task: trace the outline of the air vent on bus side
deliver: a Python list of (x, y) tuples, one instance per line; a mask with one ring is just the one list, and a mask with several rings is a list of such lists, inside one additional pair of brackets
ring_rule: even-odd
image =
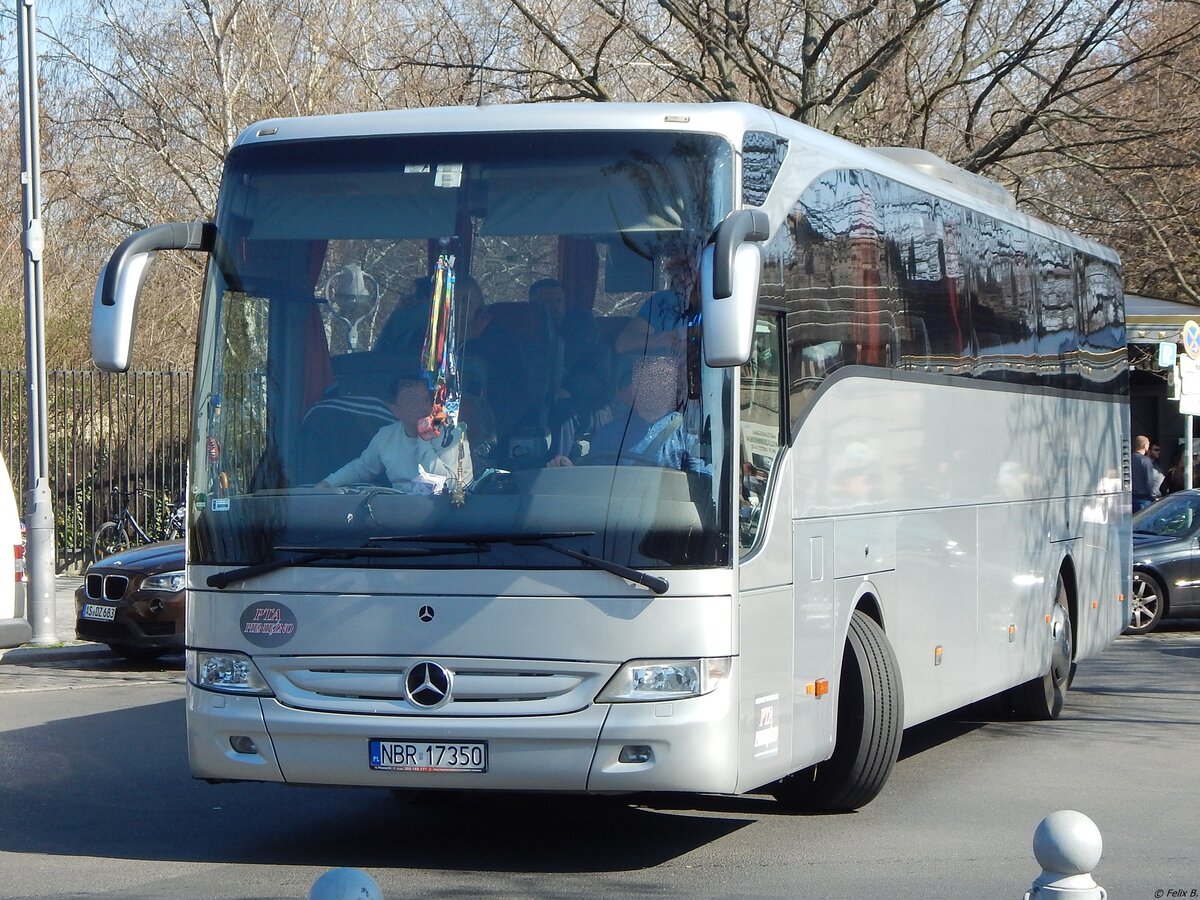
[(1016, 200), (1009, 190), (999, 183), (950, 163), (927, 150), (901, 147), (875, 147), (873, 151), (888, 158), (911, 167), (921, 172), (956, 186), (992, 203), (1015, 209)]

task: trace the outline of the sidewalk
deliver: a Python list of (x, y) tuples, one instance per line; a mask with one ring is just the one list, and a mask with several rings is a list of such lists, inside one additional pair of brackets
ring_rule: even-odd
[(75, 617), (74, 592), (83, 583), (83, 575), (57, 575), (55, 581), (55, 635), (61, 646), (36, 646), (27, 644), (17, 648), (0, 651), (0, 663), (22, 664), (36, 662), (48, 662), (115, 657), (107, 645), (91, 642), (77, 641), (75, 637)]

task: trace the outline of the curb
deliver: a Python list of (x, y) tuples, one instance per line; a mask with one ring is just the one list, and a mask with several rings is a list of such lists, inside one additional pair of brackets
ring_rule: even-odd
[(118, 656), (105, 645), (91, 642), (75, 642), (61, 646), (44, 647), (32, 645), (25, 645), (14, 649), (0, 650), (0, 664), (24, 664), (42, 662), (56, 662), (93, 659), (114, 659)]

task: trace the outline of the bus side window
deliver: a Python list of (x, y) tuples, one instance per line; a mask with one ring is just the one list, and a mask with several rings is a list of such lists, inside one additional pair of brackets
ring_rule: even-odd
[(759, 532), (761, 512), (765, 505), (770, 476), (781, 446), (785, 419), (782, 389), (783, 330), (781, 316), (763, 313), (757, 319), (751, 359), (740, 370), (740, 463), (741, 467), (740, 498), (740, 540), (744, 550), (753, 545)]

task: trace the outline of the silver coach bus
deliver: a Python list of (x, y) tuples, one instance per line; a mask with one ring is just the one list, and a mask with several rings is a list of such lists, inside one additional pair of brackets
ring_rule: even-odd
[(1119, 261), (1111, 251), (1021, 214), (1003, 188), (916, 151), (863, 149), (749, 105), (572, 104), (399, 111), (260, 122), (244, 131), (228, 156), (215, 221), (153, 226), (125, 240), (100, 275), (94, 308), (93, 358), (108, 371), (130, 366), (137, 295), (155, 252), (179, 248), (208, 254), (196, 368), (188, 508), (187, 728), (191, 770), (197, 778), (438, 790), (770, 792), (795, 808), (850, 809), (870, 801), (887, 781), (904, 728), (995, 693), (1032, 719), (1058, 715), (1076, 661), (1101, 650), (1127, 623), (1129, 564), (1127, 380)]

